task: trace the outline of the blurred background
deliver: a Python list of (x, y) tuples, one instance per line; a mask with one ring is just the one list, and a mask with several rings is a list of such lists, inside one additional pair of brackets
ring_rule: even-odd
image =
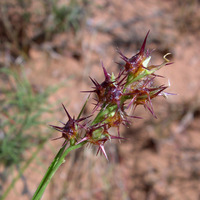
[[(129, 139), (119, 144), (117, 140), (105, 146), (109, 158), (109, 162), (101, 155), (96, 156), (96, 148), (83, 148), (71, 153), (55, 175), (45, 192), (43, 198), (45, 200), (86, 200), (90, 199), (105, 200), (113, 200), (117, 199), (126, 200), (193, 200), (200, 199), (200, 76), (199, 64), (200, 60), (200, 0), (183, 0), (169, 1), (149, 0), (144, 1), (128, 0), (102, 0), (98, 1), (80, 0), (0, 0), (0, 195), (1, 199), (27, 200), (31, 198), (51, 162), (63, 143), (63, 140), (51, 141), (52, 138), (57, 137), (59, 133), (49, 128), (48, 124), (58, 125), (58, 121), (66, 122), (67, 118), (62, 108), (62, 102), (73, 117), (78, 115), (88, 95), (79, 91), (90, 90), (92, 84), (88, 77), (96, 78), (100, 83), (103, 77), (100, 61), (104, 62), (108, 72), (117, 72), (123, 63), (116, 51), (117, 46), (128, 58), (136, 54), (142, 43), (146, 34), (150, 29), (150, 34), (147, 41), (147, 48), (153, 50), (151, 64), (160, 64), (164, 55), (170, 51), (170, 59), (174, 64), (162, 68), (158, 73), (166, 78), (157, 78), (158, 84), (170, 84), (167, 92), (176, 94), (166, 99), (159, 97), (153, 101), (154, 109), (158, 119), (155, 119), (141, 107), (136, 110), (135, 115), (143, 118), (142, 120), (134, 119), (131, 127), (120, 127), (121, 135)], [(84, 114), (89, 115), (94, 107), (88, 103)], [(111, 134), (116, 134), (117, 130), (113, 129)]]

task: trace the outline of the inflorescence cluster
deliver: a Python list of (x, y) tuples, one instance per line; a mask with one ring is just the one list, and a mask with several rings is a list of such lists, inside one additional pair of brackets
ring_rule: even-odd
[[(104, 146), (105, 142), (112, 139), (119, 139), (117, 140), (125, 139), (120, 136), (119, 130), (120, 124), (125, 125), (129, 124), (131, 118), (138, 118), (127, 114), (127, 110), (131, 107), (135, 109), (138, 105), (142, 105), (149, 110), (152, 115), (156, 118), (152, 104), (152, 99), (158, 96), (164, 96), (168, 95), (164, 91), (168, 86), (161, 85), (156, 87), (154, 83), (156, 78), (161, 76), (159, 76), (154, 73), (162, 67), (170, 64), (168, 59), (166, 58), (167, 54), (163, 57), (164, 59), (163, 63), (159, 65), (148, 65), (151, 58), (149, 50), (145, 50), (146, 41), (149, 33), (148, 31), (139, 53), (129, 58), (123, 55), (119, 49), (117, 50), (120, 56), (125, 62), (124, 66), (117, 76), (113, 74), (109, 74), (102, 63), (102, 68), (104, 73), (105, 79), (102, 83), (98, 83), (95, 79), (89, 77), (94, 85), (92, 91), (86, 91), (84, 92), (94, 93), (96, 97), (95, 100), (95, 106), (92, 115), (97, 112), (98, 113), (93, 121), (86, 121), (88, 117), (76, 119), (71, 117), (63, 105), (65, 111), (68, 117), (68, 123), (63, 123), (62, 127), (50, 125), (55, 129), (61, 132), (62, 136), (54, 139), (64, 138), (65, 140), (64, 145), (70, 140), (70, 145), (74, 145), (82, 143), (97, 145), (99, 147), (97, 153), (101, 150), (107, 159), (108, 159)], [(114, 136), (109, 133), (110, 127), (117, 127), (118, 136)]]

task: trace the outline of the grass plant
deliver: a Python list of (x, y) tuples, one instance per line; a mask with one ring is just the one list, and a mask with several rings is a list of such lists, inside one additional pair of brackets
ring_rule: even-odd
[[(169, 86), (155, 84), (155, 79), (162, 77), (154, 73), (164, 66), (171, 64), (166, 57), (168, 54), (163, 57), (164, 61), (159, 65), (148, 65), (151, 58), (151, 53), (149, 50), (145, 50), (146, 43), (149, 31), (146, 36), (139, 52), (130, 58), (128, 58), (118, 49), (119, 54), (125, 63), (124, 67), (119, 72), (116, 77), (113, 73), (108, 73), (102, 62), (102, 68), (105, 78), (103, 82), (99, 83), (94, 79), (90, 77), (93, 84), (92, 90), (88, 91), (83, 91), (91, 94), (95, 94), (95, 104), (94, 109), (90, 116), (85, 117), (81, 117), (87, 101), (85, 103), (80, 113), (77, 118), (70, 115), (63, 104), (63, 108), (69, 120), (65, 123), (61, 122), (62, 126), (50, 125), (62, 134), (54, 140), (63, 139), (63, 144), (47, 171), (37, 189), (32, 199), (37, 200), (41, 199), (46, 188), (55, 173), (65, 161), (65, 157), (73, 150), (80, 148), (87, 145), (93, 145), (98, 147), (97, 154), (100, 152), (104, 155), (107, 160), (110, 160), (103, 145), (108, 141), (115, 139), (119, 140), (123, 140), (126, 138), (121, 137), (119, 129), (121, 125), (125, 126), (130, 125), (133, 118), (141, 118), (138, 116), (134, 116), (134, 112), (137, 106), (141, 105), (156, 118), (152, 103), (152, 99), (161, 96), (165, 97), (171, 93), (164, 92)], [(114, 126), (116, 129), (116, 135), (111, 135), (108, 130)], [(127, 113), (133, 106), (133, 112), (130, 116)], [(89, 120), (92, 116), (94, 120)]]

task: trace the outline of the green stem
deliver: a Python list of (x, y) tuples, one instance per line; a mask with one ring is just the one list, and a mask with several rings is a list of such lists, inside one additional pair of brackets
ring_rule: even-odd
[[(71, 146), (70, 146), (64, 151), (64, 148), (65, 150), (66, 145), (63, 146), (58, 153), (54, 159), (46, 173), (37, 189), (32, 199), (33, 200), (40, 200), (45, 190), (51, 179), (60, 166), (65, 162), (65, 158), (70, 151), (77, 149), (83, 146), (86, 142), (83, 142), (77, 145)], [(63, 150), (64, 152), (63, 154)]]

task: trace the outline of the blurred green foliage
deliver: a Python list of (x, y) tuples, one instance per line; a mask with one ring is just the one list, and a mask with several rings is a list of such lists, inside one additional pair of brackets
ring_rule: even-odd
[(4, 82), (4, 84), (0, 86), (0, 147), (0, 163), (7, 167), (20, 164), (21, 161), (23, 161), (26, 151), (30, 149), (31, 147), (36, 146), (48, 138), (48, 134), (42, 135), (42, 129), (41, 124), (46, 126), (46, 122), (42, 120), (42, 116), (46, 113), (50, 112), (51, 108), (47, 102), (49, 95), (57, 89), (55, 88), (48, 88), (42, 92), (35, 92), (28, 79), (24, 75), (20, 73), (7, 68), (2, 68), (0, 71), (0, 75)]
[(76, 32), (78, 31), (81, 26), (81, 24), (86, 14), (85, 11), (83, 4), (83, 2), (85, 6), (87, 3), (87, 1), (81, 0), (83, 1), (71, 0), (68, 5), (61, 5), (60, 7), (58, 3), (54, 3), (53, 6), (52, 12), (54, 20), (54, 29), (59, 31), (63, 31), (67, 30), (72, 29)]

